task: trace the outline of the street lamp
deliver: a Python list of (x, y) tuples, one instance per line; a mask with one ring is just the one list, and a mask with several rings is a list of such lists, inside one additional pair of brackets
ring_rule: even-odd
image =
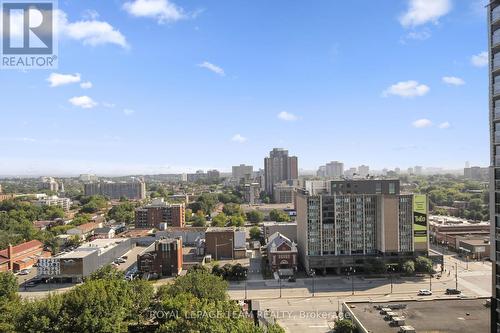
[(316, 296), (315, 295), (315, 273), (314, 269), (310, 269), (310, 275), (311, 275), (313, 280), (312, 281), (312, 297)]
[(389, 265), (388, 268), (388, 272), (390, 277), (391, 289), (390, 293), (392, 294), (393, 292), (393, 276), (392, 272), (393, 273), (395, 269), (392, 265)]
[(356, 269), (351, 266), (350, 268), (349, 266), (348, 276), (349, 276), (351, 272), (352, 274), (351, 278), (352, 288), (352, 295), (354, 295), (354, 274), (356, 271), (354, 270)]
[(280, 296), (279, 296), (281, 299), (282, 295), (282, 288), (281, 277), (278, 272), (279, 283), (280, 291)]

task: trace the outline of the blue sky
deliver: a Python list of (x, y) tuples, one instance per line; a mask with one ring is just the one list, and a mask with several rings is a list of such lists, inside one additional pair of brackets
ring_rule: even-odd
[(262, 167), (264, 158), (273, 147), (283, 147), (299, 157), (299, 168), (314, 169), (330, 160), (342, 160), (347, 167), (367, 164), (376, 169), (421, 165), (460, 168), (468, 161), (475, 165), (489, 165), (487, 71), (484, 53), (487, 49), (487, 27), (483, 1), (438, 0), (362, 1), (276, 1), (98, 0), (59, 1), (59, 66), (58, 70), (0, 71), (1, 98), (0, 119), (0, 175), (74, 174), (92, 172), (100, 174), (165, 173), (214, 168), (229, 170), (231, 165), (244, 163)]

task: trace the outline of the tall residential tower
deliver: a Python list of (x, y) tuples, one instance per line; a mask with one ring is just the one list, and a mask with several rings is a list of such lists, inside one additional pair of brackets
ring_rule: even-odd
[(298, 179), (298, 161), (297, 157), (288, 155), (288, 150), (280, 148), (274, 148), (270, 153), (270, 157), (266, 157), (264, 160), (265, 172), (265, 184), (266, 192), (271, 195), (273, 194), (273, 189), (274, 185), (284, 180)]
[(491, 319), (491, 332), (500, 332), (499, 314), (500, 288), (500, 272), (497, 267), (499, 264), (497, 259), (500, 248), (500, 0), (492, 0), (488, 7), (488, 18), (489, 34), (488, 38), (489, 56), (489, 108), (490, 130), (490, 208), (491, 234), (491, 241), (496, 245), (491, 247), (492, 273), (493, 273), (492, 286)]

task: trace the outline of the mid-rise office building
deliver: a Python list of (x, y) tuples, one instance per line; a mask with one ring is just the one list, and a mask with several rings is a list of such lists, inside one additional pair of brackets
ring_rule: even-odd
[(484, 181), (488, 180), (489, 174), (489, 168), (485, 167), (474, 166), (472, 167), (464, 168), (464, 178), (474, 180), (480, 181)]
[(85, 182), (96, 182), (98, 181), (98, 177), (94, 174), (80, 174), (79, 179), (80, 181)]
[(350, 181), (332, 181), (330, 193), (312, 195), (305, 190), (298, 190), (296, 199), (298, 243), (301, 261), (306, 270), (315, 269), (324, 272), (332, 270), (338, 273), (348, 267), (358, 267), (362, 269), (367, 262), (375, 258), (390, 262), (423, 254), (427, 254), (428, 246), (427, 219), (427, 201), (425, 195), (399, 194), (399, 180), (352, 180)]
[(492, 282), (491, 323), (491, 332), (500, 332), (500, 316), (498, 312), (500, 309), (500, 279), (499, 256), (497, 251), (500, 251), (500, 0), (491, 0), (488, 6), (488, 17), (489, 29), (488, 44), (489, 50), (488, 54), (489, 58), (489, 108), (490, 130), (490, 211), (492, 248), (490, 257), (493, 263), (492, 268), (493, 277)]
[(48, 190), (54, 192), (58, 192), (59, 190), (59, 183), (52, 177), (41, 177), (40, 180), (40, 188), (46, 190)]
[(186, 175), (187, 182), (195, 182), (201, 180), (203, 180), (207, 178), (207, 174), (202, 170), (197, 170), (196, 173), (190, 173)]
[(362, 165), (358, 167), (358, 174), (362, 177), (367, 177), (365, 176), (369, 175), (369, 171), (370, 172), (369, 166), (365, 165)]
[(208, 179), (213, 181), (214, 180), (219, 180), (220, 178), (220, 173), (219, 171), (214, 169), (215, 170), (208, 170), (207, 173), (207, 177)]
[(64, 211), (69, 211), (71, 206), (71, 200), (68, 198), (60, 198), (57, 196), (50, 196), (42, 198), (41, 198), (36, 201), (35, 204), (39, 206), (57, 206), (61, 207)]
[(184, 227), (185, 223), (185, 204), (171, 204), (164, 202), (163, 198), (155, 198), (152, 203), (148, 205), (135, 210), (135, 228), (155, 228), (164, 230), (167, 227)]
[(344, 174), (344, 164), (341, 162), (337, 161), (328, 162), (325, 166), (326, 177), (331, 178), (339, 178), (343, 176)]
[(105, 196), (111, 199), (119, 199), (123, 197), (132, 200), (142, 200), (146, 198), (146, 190), (145, 183), (141, 180), (137, 180), (130, 182), (104, 182), (90, 183), (84, 184), (84, 193), (86, 196), (99, 195)]
[(245, 203), (250, 204), (257, 204), (260, 200), (260, 188), (261, 188), (259, 183), (251, 183), (249, 184), (245, 184), (243, 187), (243, 196)]
[(294, 186), (292, 182), (285, 181), (274, 185), (273, 194), (273, 202), (276, 203), (284, 204), (289, 203), (294, 203), (295, 201), (295, 194), (296, 186)]
[(285, 180), (289, 180), (298, 179), (298, 161), (297, 157), (288, 155), (288, 150), (280, 148), (275, 148), (270, 152), (270, 156), (265, 158), (264, 161), (265, 185), (266, 191), (269, 195), (273, 194), (274, 185), (280, 182)]
[(331, 194), (385, 194), (392, 195), (400, 193), (400, 181), (397, 179), (377, 179), (373, 180), (361, 179), (353, 179), (349, 180), (336, 180), (330, 181), (330, 190), (329, 188)]
[(232, 178), (233, 178), (239, 181), (243, 178), (245, 182), (246, 181), (253, 178), (253, 166), (249, 165), (241, 164), (238, 166), (232, 166)]

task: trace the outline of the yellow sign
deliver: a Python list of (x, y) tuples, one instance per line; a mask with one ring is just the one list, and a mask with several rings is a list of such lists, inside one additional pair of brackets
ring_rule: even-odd
[(414, 224), (413, 222), (414, 230), (414, 243), (427, 243), (427, 216), (428, 212), (427, 205), (427, 199), (426, 195), (415, 194), (413, 199), (413, 206)]

